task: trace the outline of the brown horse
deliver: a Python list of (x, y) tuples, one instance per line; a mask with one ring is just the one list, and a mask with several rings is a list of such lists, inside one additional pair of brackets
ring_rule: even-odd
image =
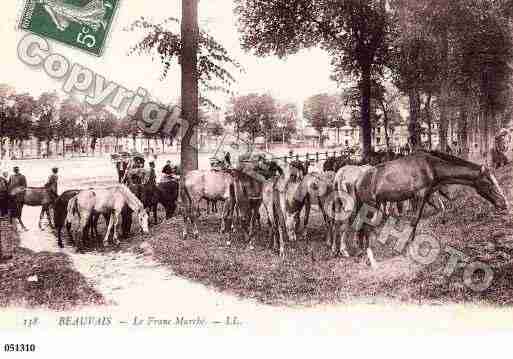
[[(57, 199), (54, 204), (54, 220), (55, 228), (57, 232), (58, 246), (63, 249), (62, 233), (62, 229), (65, 225), (67, 213), (67, 208), (69, 200), (77, 195), (81, 190), (67, 190), (60, 195)], [(67, 222), (66, 227), (69, 236), (71, 237), (70, 226)]]
[(257, 224), (260, 230), (260, 215), (259, 210), (263, 199), (262, 195), (265, 179), (260, 178), (254, 174), (246, 173), (240, 170), (233, 170), (230, 171), (234, 181), (233, 184), (233, 192), (234, 199), (231, 201), (232, 207), (229, 211), (234, 214), (233, 219), (234, 217), (242, 228), (249, 245), (251, 247), (253, 242), (255, 225)]
[(76, 196), (69, 200), (67, 212), (67, 223), (71, 222), (75, 214), (78, 214), (79, 222), (79, 240), (76, 242), (78, 251), (82, 250), (84, 238), (90, 225), (91, 216), (100, 214), (104, 214), (110, 215), (110, 218), (104, 241), (100, 244), (108, 240), (112, 228), (114, 229), (113, 238), (114, 245), (118, 245), (118, 228), (119, 220), (126, 205), (133, 211), (136, 212), (139, 223), (144, 233), (148, 233), (148, 215), (141, 201), (124, 185), (118, 185), (102, 189), (93, 189), (80, 191)]
[(144, 205), (145, 209), (149, 209), (153, 214), (155, 224), (158, 224), (157, 210), (159, 202), (164, 207), (166, 214), (166, 219), (172, 218), (176, 209), (179, 190), (179, 184), (175, 181), (167, 181), (156, 185), (151, 183), (141, 184), (134, 184), (128, 185), (129, 189), (139, 198)]
[(418, 151), (412, 155), (378, 165), (365, 173), (357, 180), (355, 190), (359, 208), (363, 204), (367, 204), (376, 208), (385, 201), (392, 202), (402, 201), (410, 199), (420, 198), (420, 205), (412, 225), (412, 231), (409, 238), (408, 243), (414, 239), (417, 226), (428, 198), (442, 185), (457, 184), (474, 188), (478, 194), (501, 210), (505, 210), (509, 207), (507, 201), (495, 177), (488, 168), (447, 154), (435, 151)]
[(22, 220), (22, 210), (24, 205), (33, 206), (42, 206), (41, 210), (38, 225), (40, 229), (42, 229), (41, 222), (46, 213), (50, 227), (54, 228), (51, 218), (49, 209), (51, 205), (53, 205), (55, 198), (46, 187), (42, 187), (38, 188), (34, 187), (28, 187), (26, 188), (18, 187), (12, 189), (9, 194), (12, 216), (17, 219), (24, 230), (27, 230)]

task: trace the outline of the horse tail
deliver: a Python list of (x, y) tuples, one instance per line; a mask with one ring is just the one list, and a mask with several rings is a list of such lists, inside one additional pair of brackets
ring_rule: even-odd
[(192, 204), (192, 198), (189, 191), (188, 190), (185, 183), (185, 176), (183, 176), (179, 184), (179, 192), (181, 189), (181, 197), (182, 201), (188, 200), (188, 204)]
[(186, 186), (185, 181), (185, 176), (181, 176), (180, 180), (179, 181), (179, 186), (178, 190), (179, 194), (178, 198), (180, 199), (182, 209), (186, 215), (187, 216), (191, 215), (193, 202), (192, 198)]
[(74, 215), (77, 214), (80, 219), (80, 213), (78, 210), (78, 197), (76, 194), (75, 196), (71, 198), (68, 202), (67, 209), (66, 224), (72, 223), (71, 222), (71, 221)]

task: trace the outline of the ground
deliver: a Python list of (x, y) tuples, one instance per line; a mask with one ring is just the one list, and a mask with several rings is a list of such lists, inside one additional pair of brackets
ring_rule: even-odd
[[(88, 304), (92, 306), (113, 305), (126, 311), (141, 307), (141, 295), (145, 306), (158, 313), (181, 305), (187, 307), (194, 303), (214, 313), (220, 304), (238, 309), (259, 308), (264, 304), (274, 307), (289, 306), (315, 306), (319, 304), (375, 303), (434, 304), (465, 303), (474, 304), (509, 305), (512, 297), (511, 266), (513, 223), (509, 215), (497, 215), (492, 207), (470, 190), (454, 188), (451, 194), (456, 198), (443, 214), (431, 212), (420, 224), (419, 233), (431, 233), (443, 246), (449, 245), (466, 253), (471, 258), (488, 263), (494, 267), (494, 279), (489, 289), (481, 293), (474, 292), (462, 284), (460, 268), (448, 279), (437, 271), (447, 258), (442, 258), (432, 266), (425, 267), (377, 243), (373, 244), (379, 264), (378, 270), (372, 270), (362, 258), (333, 258), (325, 248), (321, 217), (317, 212), (310, 223), (306, 239), (286, 245), (286, 258), (281, 260), (269, 247), (265, 232), (259, 235), (254, 248), (249, 248), (240, 237), (228, 243), (227, 238), (218, 234), (219, 220), (214, 214), (200, 221), (200, 239), (181, 240), (182, 219), (177, 217), (153, 227), (149, 236), (134, 234), (118, 249), (106, 248), (105, 252), (90, 251), (79, 255), (70, 246), (60, 250), (52, 233), (36, 229), (39, 208), (25, 208), (23, 218), (31, 231), (20, 233), (21, 245), (13, 262), (0, 264), (0, 278), (9, 288), (2, 286), (2, 306), (44, 307), (57, 310)], [(83, 188), (114, 183), (116, 171), (106, 158), (92, 163), (80, 160), (80, 170), (75, 164), (61, 163), (63, 181), (60, 191), (71, 188)], [(497, 170), (497, 177), (511, 202), (512, 167)], [(38, 185), (45, 180), (45, 166), (35, 164), (28, 176), (30, 185)], [(37, 282), (26, 280), (37, 274)], [(163, 164), (166, 158), (160, 158), (157, 167)]]

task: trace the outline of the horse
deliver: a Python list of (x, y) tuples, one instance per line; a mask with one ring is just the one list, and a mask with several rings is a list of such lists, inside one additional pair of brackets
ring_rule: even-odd
[(24, 205), (33, 206), (42, 206), (38, 224), (39, 228), (42, 229), (41, 222), (46, 213), (50, 227), (54, 228), (51, 218), (49, 208), (55, 202), (54, 195), (45, 187), (28, 187), (26, 188), (18, 187), (13, 189), (9, 192), (9, 196), (11, 205), (11, 209), (13, 213), (13, 217), (17, 219), (24, 230), (28, 231), (22, 220), (22, 210)]
[(285, 239), (288, 235), (289, 240), (296, 241), (296, 231), (298, 226), (299, 214), (304, 205), (304, 198), (296, 201), (298, 194), (302, 190), (300, 187), (302, 180), (293, 175), (296, 169), (287, 164), (280, 166), (276, 165), (276, 172), (278, 175), (264, 183), (262, 190), (262, 196), (264, 208), (267, 214), (268, 220), (271, 225), (271, 231), (274, 245), (278, 241), (279, 249), (279, 256), (284, 258), (284, 247)]
[(113, 238), (113, 242), (115, 245), (119, 244), (118, 239), (117, 227), (119, 222), (119, 218), (125, 206), (127, 206), (136, 213), (139, 223), (144, 233), (149, 233), (148, 224), (148, 216), (141, 201), (124, 185), (118, 185), (116, 186), (100, 189), (92, 189), (80, 191), (77, 195), (69, 200), (68, 205), (66, 222), (70, 223), (75, 213), (77, 213), (79, 218), (79, 241), (77, 241), (77, 249), (80, 251), (83, 245), (83, 239), (87, 233), (87, 229), (90, 223), (91, 216), (99, 214), (110, 215), (110, 218), (104, 241), (101, 241), (101, 245), (108, 239), (112, 228), (114, 229)]
[[(68, 190), (62, 193), (57, 199), (54, 204), (54, 224), (57, 232), (58, 244), (59, 248), (63, 248), (62, 233), (62, 229), (65, 225), (66, 227), (68, 235), (72, 238), (71, 231), (71, 223), (66, 222), (67, 214), (67, 208), (69, 201), (81, 191), (75, 189), (73, 190)], [(97, 225), (100, 214), (92, 214), (89, 225), (91, 238), (97, 238), (98, 236)], [(123, 233), (125, 237), (129, 231), (129, 226), (126, 230), (126, 223), (132, 221), (128, 217), (127, 207), (122, 211)], [(109, 214), (104, 213), (103, 215), (108, 225)]]
[(251, 174), (240, 170), (233, 170), (230, 171), (233, 178), (233, 191), (232, 189), (233, 199), (231, 205), (230, 212), (235, 214), (238, 223), (242, 226), (245, 236), (248, 240), (248, 247), (252, 247), (255, 223), (261, 229), (259, 209), (262, 203), (262, 192), (265, 179), (260, 179), (256, 173)]
[(153, 213), (155, 224), (158, 224), (157, 209), (159, 203), (163, 205), (166, 213), (166, 219), (172, 218), (176, 209), (179, 190), (179, 185), (177, 181), (169, 181), (158, 183), (157, 185), (149, 183), (141, 184), (134, 184), (128, 185), (129, 189), (139, 198), (144, 205), (145, 209), (150, 209)]
[(415, 237), (416, 229), (426, 203), (430, 196), (443, 185), (458, 184), (474, 188), (478, 194), (500, 210), (507, 210), (509, 205), (495, 177), (486, 166), (482, 166), (442, 152), (434, 151), (419, 150), (412, 155), (378, 165), (364, 173), (358, 178), (354, 189), (359, 208), (364, 204), (379, 208), (380, 203), (402, 201), (410, 199), (420, 198), (421, 203), (412, 224), (412, 230), (406, 244), (411, 243)]
[(349, 164), (353, 164), (353, 162), (350, 157), (346, 156), (342, 156), (340, 157), (329, 157), (323, 164), (323, 171), (326, 172), (331, 171), (336, 173), (339, 169)]
[(188, 235), (188, 224), (193, 225), (193, 234), (196, 238), (200, 237), (196, 222), (200, 214), (199, 206), (201, 199), (205, 198), (211, 200), (224, 200), (222, 219), (220, 232), (224, 233), (227, 229), (228, 218), (231, 213), (230, 209), (233, 208), (234, 196), (233, 189), (234, 180), (229, 171), (205, 170), (192, 170), (180, 178), (179, 195), (184, 207), (182, 213), (184, 221), (183, 236), (184, 240)]
[[(54, 224), (57, 232), (58, 244), (59, 248), (63, 248), (62, 235), (62, 229), (65, 225), (67, 214), (67, 208), (69, 200), (77, 195), (81, 190), (67, 190), (60, 195), (57, 199), (54, 204)], [(66, 223), (66, 228), (69, 236), (71, 237), (71, 227), (69, 223)]]
[[(362, 176), (373, 169), (375, 167), (368, 165), (359, 166), (355, 165), (350, 165), (341, 168), (335, 175), (334, 184), (339, 198), (347, 198), (346, 193), (351, 197), (348, 200), (348, 206), (344, 208), (344, 211), (348, 212), (352, 212), (353, 217), (354, 213), (358, 207), (356, 201), (357, 195), (356, 191), (357, 183)], [(350, 230), (349, 223), (339, 223), (340, 240), (339, 243), (339, 254), (348, 257), (349, 255), (346, 248), (345, 241), (346, 232)], [(365, 243), (361, 236), (360, 246), (362, 250), (366, 250), (368, 259), (372, 266), (376, 266), (373, 253), (368, 243)], [(332, 246), (332, 252), (336, 252), (336, 239), (333, 237)], [(346, 228), (341, 228), (344, 224)]]

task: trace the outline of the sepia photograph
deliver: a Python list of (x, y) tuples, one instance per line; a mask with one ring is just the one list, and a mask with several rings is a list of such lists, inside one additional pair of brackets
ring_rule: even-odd
[[(0, 356), (22, 351), (44, 358), (70, 352), (41, 338), (44, 333), (56, 333), (51, 340), (77, 350), (110, 332), (125, 352), (138, 340), (122, 333), (193, 339), (203, 336), (230, 335), (284, 337), (337, 336), (341, 348), (354, 337), (390, 335), (450, 337), (512, 333), (513, 327), (513, 65), (513, 0), (4, 0), (1, 5), (0, 135)], [(371, 352), (346, 352), (368, 358)]]

